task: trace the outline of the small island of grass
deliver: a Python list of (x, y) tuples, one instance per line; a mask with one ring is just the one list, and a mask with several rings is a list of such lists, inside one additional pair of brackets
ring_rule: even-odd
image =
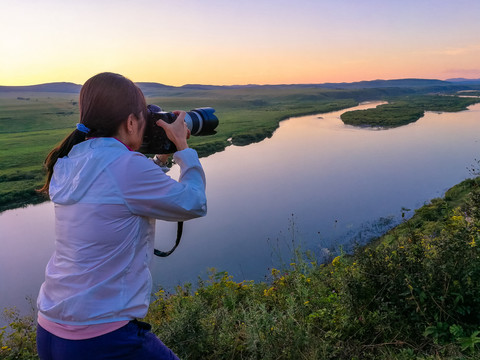
[(455, 112), (465, 110), (471, 105), (480, 102), (480, 98), (438, 95), (421, 95), (419, 96), (412, 96), (396, 99), (388, 104), (384, 104), (372, 109), (349, 111), (342, 114), (341, 118), (344, 123), (348, 125), (363, 127), (371, 127), (392, 128), (402, 126), (416, 121), (422, 117), (425, 111), (448, 112)]

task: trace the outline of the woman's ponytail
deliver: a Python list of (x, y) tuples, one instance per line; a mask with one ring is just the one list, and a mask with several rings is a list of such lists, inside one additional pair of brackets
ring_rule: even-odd
[(66, 137), (63, 141), (48, 154), (44, 162), (44, 167), (46, 170), (46, 180), (44, 186), (37, 191), (48, 196), (49, 194), (49, 187), (50, 183), (53, 173), (53, 169), (58, 159), (62, 157), (67, 156), (70, 151), (74, 145), (78, 144), (86, 140), (87, 134), (77, 129), (75, 129), (71, 134)]

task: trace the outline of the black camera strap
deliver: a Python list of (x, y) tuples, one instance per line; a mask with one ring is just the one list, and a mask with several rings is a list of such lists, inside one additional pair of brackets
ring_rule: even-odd
[(179, 245), (182, 234), (183, 228), (183, 221), (179, 222), (178, 221), (177, 232), (177, 236), (176, 241), (174, 246), (170, 251), (166, 252), (161, 251), (156, 249), (154, 249), (154, 255), (161, 257), (166, 257), (173, 253), (174, 251), (177, 247)]

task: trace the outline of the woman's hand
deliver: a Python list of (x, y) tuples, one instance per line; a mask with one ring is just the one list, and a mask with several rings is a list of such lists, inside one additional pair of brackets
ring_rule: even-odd
[(185, 111), (172, 111), (177, 117), (173, 123), (169, 124), (162, 120), (157, 120), (156, 125), (164, 129), (168, 139), (174, 143), (178, 151), (188, 148), (187, 140), (190, 136), (190, 131), (187, 126), (184, 120), (186, 113)]

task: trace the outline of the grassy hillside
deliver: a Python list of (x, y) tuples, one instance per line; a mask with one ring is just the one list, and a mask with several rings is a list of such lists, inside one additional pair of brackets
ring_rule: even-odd
[(465, 181), (448, 191), (443, 199), (438, 199), (416, 211), (413, 217), (367, 247), (358, 249), (355, 254), (338, 256), (328, 265), (318, 265), (313, 255), (296, 253), (291, 263), (280, 269), (271, 269), (268, 281), (259, 283), (245, 281), (237, 282), (226, 273), (213, 272), (208, 281), (200, 281), (196, 289), (187, 284), (180, 288), (173, 294), (167, 294), (161, 290), (157, 294), (158, 299), (151, 307), (148, 320), (154, 323), (157, 334), (183, 358), (188, 359), (458, 359), (476, 359), (480, 349), (480, 249), (479, 245), (480, 219), (480, 178)]
[[(437, 199), (416, 211), (414, 216), (368, 246), (356, 250), (353, 255), (339, 255), (326, 265), (317, 263), (314, 254), (295, 252), (290, 263), (278, 269), (270, 269), (265, 282), (241, 281), (235, 280), (226, 273), (212, 269), (209, 278), (201, 280), (194, 286), (187, 284), (178, 287), (174, 293), (159, 290), (146, 318), (153, 326), (153, 331), (183, 359), (378, 359), (382, 360), (455, 359), (479, 359), (480, 350), (480, 178), (467, 180), (449, 190), (443, 199)], [(36, 359), (35, 340), (35, 322), (33, 317), (21, 317), (13, 310), (6, 310), (13, 332), (10, 337), (0, 330), (0, 357), (7, 359)]]

